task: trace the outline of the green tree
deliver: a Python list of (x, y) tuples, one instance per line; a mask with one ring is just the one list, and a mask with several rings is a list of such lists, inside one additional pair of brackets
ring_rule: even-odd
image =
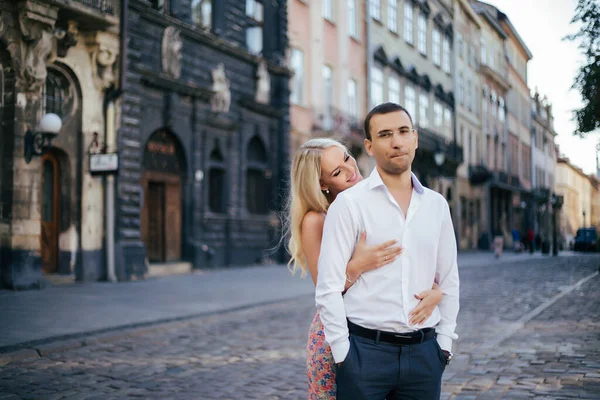
[(591, 132), (600, 128), (600, 2), (596, 0), (579, 0), (571, 24), (581, 24), (580, 29), (576, 34), (568, 35), (565, 39), (580, 42), (579, 47), (585, 57), (584, 65), (579, 70), (572, 87), (581, 93), (583, 103), (583, 107), (573, 112), (577, 126), (574, 134), (582, 137)]

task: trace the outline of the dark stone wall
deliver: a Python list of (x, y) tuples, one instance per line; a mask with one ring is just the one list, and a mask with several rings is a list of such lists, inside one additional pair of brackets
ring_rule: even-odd
[[(183, 147), (186, 169), (182, 191), (182, 258), (193, 263), (196, 268), (230, 265), (245, 265), (261, 261), (277, 236), (269, 226), (272, 215), (251, 215), (246, 208), (246, 152), (251, 139), (257, 135), (265, 146), (267, 155), (269, 211), (280, 211), (288, 160), (289, 104), (289, 72), (282, 64), (287, 44), (287, 17), (285, 0), (265, 2), (265, 58), (268, 62), (271, 84), (271, 102), (267, 106), (254, 103), (257, 67), (261, 58), (249, 54), (245, 48), (245, 0), (227, 0), (213, 6), (213, 32), (200, 31), (191, 25), (189, 0), (178, 0), (172, 3), (171, 16), (155, 10), (144, 1), (131, 0), (129, 14), (127, 86), (122, 98), (122, 117), (118, 140), (121, 159), (121, 167), (117, 183), (117, 263), (120, 278), (128, 279), (145, 273), (145, 252), (140, 229), (140, 211), (144, 201), (140, 184), (144, 149), (149, 136), (158, 129), (167, 128), (175, 135)], [(161, 44), (163, 32), (168, 25), (180, 29), (183, 42), (181, 77), (175, 81), (162, 75), (161, 60)], [(209, 156), (216, 146), (224, 157), (225, 176), (225, 213), (212, 213), (208, 207), (209, 189), (208, 174)], [(211, 71), (223, 62), (230, 83), (231, 107), (228, 113), (212, 113), (210, 105)], [(205, 177), (200, 182), (195, 179), (196, 171), (202, 171)]]

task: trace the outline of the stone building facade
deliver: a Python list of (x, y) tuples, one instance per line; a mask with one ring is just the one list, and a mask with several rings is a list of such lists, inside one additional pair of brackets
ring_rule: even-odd
[(457, 0), (454, 4), (454, 58), (456, 67), (454, 77), (454, 85), (457, 98), (455, 109), (456, 120), (457, 142), (462, 147), (464, 161), (457, 170), (457, 195), (456, 204), (458, 228), (457, 235), (457, 241), (460, 249), (477, 249), (479, 239), (482, 233), (486, 232), (487, 222), (487, 210), (486, 206), (487, 194), (486, 186), (477, 181), (477, 171), (483, 160), (481, 146), (483, 142), (482, 127), (482, 110), (485, 110), (480, 101), (482, 88), (480, 70), (480, 45), (482, 36), (485, 31), (484, 22), (471, 6), (467, 0)]
[(147, 265), (184, 262), (199, 268), (257, 263), (278, 257), (265, 250), (276, 246), (281, 231), (277, 211), (281, 209), (289, 160), (289, 71), (286, 65), (287, 29), (286, 1), (235, 0), (223, 1), (157, 1), (131, 0), (128, 17), (127, 80), (123, 95), (118, 142), (121, 164), (116, 187), (117, 198), (115, 235), (117, 276), (121, 279), (131, 279), (146, 275)]
[[(419, 146), (413, 164), (413, 171), (425, 185), (443, 194), (449, 202), (455, 218), (454, 208), (456, 168), (462, 163), (463, 151), (457, 143), (454, 119), (455, 99), (453, 89), (454, 53), (453, 2), (449, 0), (380, 0), (370, 2), (367, 22), (369, 41), (367, 60), (369, 107), (387, 101), (397, 102), (407, 108), (419, 133)], [(442, 163), (437, 164), (436, 159)]]
[(294, 73), (292, 78), (291, 111), (291, 135), (290, 139), (292, 152), (311, 137), (333, 137), (339, 139), (347, 145), (355, 157), (363, 174), (367, 174), (371, 168), (370, 161), (363, 145), (364, 134), (361, 123), (367, 112), (366, 45), (365, 2), (357, 0), (344, 1), (320, 0), (307, 2), (302, 0), (289, 0), (290, 14), (295, 17), (289, 20), (290, 66)]
[(531, 99), (531, 108), (532, 162), (533, 166), (532, 181), (533, 194), (536, 199), (533, 230), (539, 233), (542, 241), (552, 241), (552, 216), (551, 197), (555, 192), (556, 168), (556, 152), (555, 141), (556, 133), (554, 129), (554, 118), (551, 105), (545, 96), (541, 98), (537, 90)]
[[(95, 280), (104, 277), (103, 243), (104, 239), (104, 180), (89, 174), (89, 153), (103, 138), (107, 127), (105, 120), (105, 98), (115, 85), (118, 74), (119, 35), (118, 2), (17, 0), (0, 2), (0, 151), (1, 157), (0, 182), (0, 269), (2, 286), (12, 288), (42, 287), (45, 275), (62, 274), (80, 280)], [(38, 132), (41, 118), (48, 113), (59, 115), (63, 127), (51, 144), (28, 140), (27, 131)], [(44, 150), (42, 155), (26, 158), (26, 149)]]
[(511, 168), (511, 179), (517, 183), (517, 177), (520, 193), (514, 190), (512, 200), (508, 198), (508, 213), (512, 208), (513, 217), (508, 226), (509, 231), (514, 228), (525, 231), (532, 227), (535, 210), (536, 199), (532, 191), (532, 176), (533, 172), (532, 153), (530, 91), (528, 85), (527, 76), (527, 65), (533, 56), (506, 14), (497, 10), (497, 19), (507, 36), (504, 56), (508, 60), (510, 89), (506, 99), (507, 117), (510, 142), (509, 159), (509, 164)]

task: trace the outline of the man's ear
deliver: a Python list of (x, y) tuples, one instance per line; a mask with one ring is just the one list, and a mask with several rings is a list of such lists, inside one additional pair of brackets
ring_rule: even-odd
[(415, 129), (413, 132), (415, 139), (415, 149), (419, 148), (418, 147), (418, 131)]
[(372, 145), (372, 141), (368, 139), (365, 138), (364, 141), (364, 146), (369, 156), (373, 156), (371, 149)]

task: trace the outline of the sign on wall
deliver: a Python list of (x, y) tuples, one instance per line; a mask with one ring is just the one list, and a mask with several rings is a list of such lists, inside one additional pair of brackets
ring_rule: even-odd
[(119, 166), (119, 158), (117, 153), (108, 153), (104, 154), (90, 154), (89, 157), (90, 162), (90, 166), (89, 170), (91, 174), (114, 174), (118, 172)]

